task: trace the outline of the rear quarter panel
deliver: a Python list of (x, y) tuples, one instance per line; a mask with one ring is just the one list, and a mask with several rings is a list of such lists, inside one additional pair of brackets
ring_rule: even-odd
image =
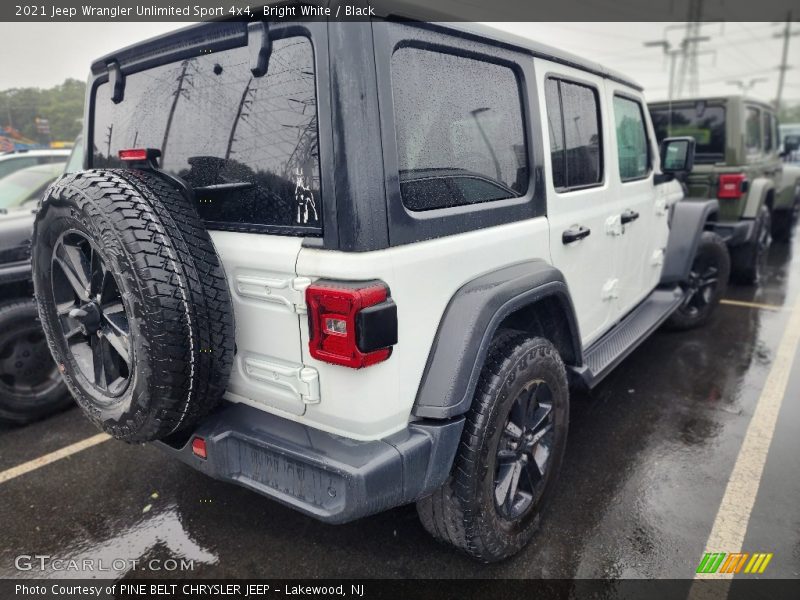
[(434, 338), (447, 304), (458, 289), (474, 278), (495, 269), (522, 261), (539, 258), (549, 261), (549, 239), (547, 218), (539, 217), (514, 223), (373, 252), (349, 253), (308, 248), (303, 248), (298, 256), (297, 275), (312, 278), (322, 277), (347, 280), (381, 279), (388, 284), (398, 311), (398, 342), (391, 357), (385, 362), (360, 370), (320, 362), (311, 357), (308, 350), (308, 322), (301, 320), (303, 363), (320, 371), (321, 402), (308, 406), (302, 421), (308, 425), (356, 439), (379, 439), (406, 427)]

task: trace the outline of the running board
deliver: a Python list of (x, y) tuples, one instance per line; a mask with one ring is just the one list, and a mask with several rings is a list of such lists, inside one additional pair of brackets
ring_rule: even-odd
[(620, 363), (664, 322), (682, 302), (683, 295), (679, 287), (672, 289), (657, 289), (645, 300), (626, 316), (611, 330), (589, 347), (584, 354), (584, 366), (572, 368), (572, 376), (590, 389), (597, 385)]

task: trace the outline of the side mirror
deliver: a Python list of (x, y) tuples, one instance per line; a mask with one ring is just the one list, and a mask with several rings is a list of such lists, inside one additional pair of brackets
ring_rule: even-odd
[(687, 173), (691, 171), (694, 165), (696, 141), (693, 137), (675, 137), (664, 139), (661, 146), (661, 167), (662, 173), (667, 174)]
[(788, 154), (792, 153), (796, 151), (800, 148), (800, 135), (787, 135), (784, 139), (783, 145), (784, 153)]

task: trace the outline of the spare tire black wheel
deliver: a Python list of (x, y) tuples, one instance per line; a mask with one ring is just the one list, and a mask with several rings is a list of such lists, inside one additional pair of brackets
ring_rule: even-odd
[(87, 416), (98, 426), (117, 439), (134, 443), (155, 440), (191, 427), (218, 404), (227, 386), (234, 357), (234, 331), (233, 314), (225, 276), (209, 235), (191, 202), (169, 181), (150, 171), (109, 169), (86, 171), (65, 176), (48, 189), (35, 221), (33, 241), (34, 286), (42, 325), (53, 355), (69, 389)]
[(21, 298), (0, 304), (0, 421), (19, 425), (43, 418), (70, 405), (72, 401), (57, 368), (50, 355), (34, 301), (29, 298)]

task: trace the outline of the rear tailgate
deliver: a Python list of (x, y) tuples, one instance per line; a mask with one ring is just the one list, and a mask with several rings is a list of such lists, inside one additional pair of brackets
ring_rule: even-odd
[[(210, 231), (228, 278), (236, 321), (236, 362), (227, 398), (261, 407), (271, 407), (296, 415), (304, 414), (306, 403), (318, 399), (315, 371), (302, 367), (300, 320), (304, 305), (304, 281), (297, 282), (295, 268), (303, 237), (322, 236), (322, 214), (318, 146), (316, 79), (313, 47), (306, 28), (271, 27), (272, 49), (266, 75), (253, 75), (244, 24), (208, 24), (186, 30), (107, 56), (92, 67), (99, 81), (91, 96), (90, 167), (119, 167), (118, 151), (127, 148), (155, 148), (162, 152), (161, 169), (186, 181), (194, 190), (197, 209)], [(125, 82), (121, 101), (115, 102), (101, 65), (115, 62), (120, 63)]]

